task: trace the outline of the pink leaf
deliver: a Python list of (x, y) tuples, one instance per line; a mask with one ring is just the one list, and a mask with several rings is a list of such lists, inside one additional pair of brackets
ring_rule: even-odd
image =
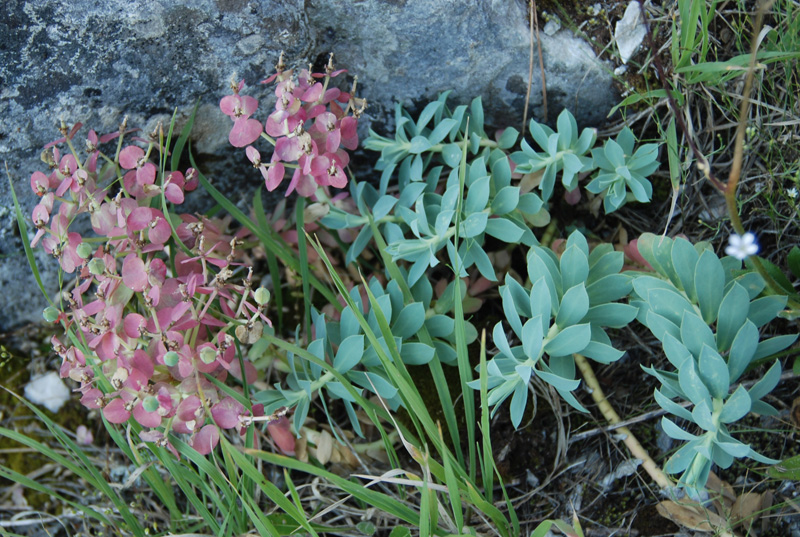
[(123, 262), (122, 273), (123, 283), (129, 288), (134, 291), (140, 292), (144, 290), (147, 284), (147, 275), (145, 269), (145, 263), (135, 254), (129, 254)]
[(148, 185), (152, 185), (155, 181), (156, 174), (157, 170), (154, 164), (150, 162), (146, 162), (141, 168), (137, 169), (136, 176), (136, 180), (137, 184), (141, 186)]
[(234, 125), (229, 136), (229, 142), (235, 147), (244, 147), (251, 144), (256, 141), (261, 134), (262, 130), (262, 125), (258, 120), (242, 117), (235, 120)]
[(128, 146), (123, 148), (119, 155), (119, 161), (121, 167), (128, 170), (137, 168), (138, 162), (144, 155), (143, 149), (137, 146)]
[(103, 415), (110, 423), (120, 424), (125, 422), (130, 418), (131, 414), (126, 408), (126, 403), (120, 398), (116, 398), (103, 408)]
[(280, 184), (284, 178), (285, 170), (284, 165), (280, 162), (275, 162), (270, 167), (267, 173), (267, 177), (265, 183), (268, 191), (272, 191), (276, 189)]
[(153, 210), (148, 207), (136, 207), (128, 216), (126, 220), (127, 226), (130, 231), (137, 232), (145, 229), (153, 218)]
[(257, 110), (258, 106), (258, 100), (253, 97), (249, 96), (241, 96), (241, 102), (243, 117), (250, 117)]
[(174, 183), (169, 183), (165, 188), (165, 196), (169, 202), (177, 205), (184, 203), (184, 193), (181, 187)]
[(302, 95), (301, 100), (305, 102), (313, 102), (319, 99), (323, 92), (323, 85), (318, 82), (311, 87)]
[(220, 108), (223, 113), (228, 116), (235, 120), (236, 119), (235, 114), (236, 108), (240, 106), (240, 100), (238, 95), (225, 95), (220, 101)]
[(201, 455), (208, 455), (215, 448), (219, 441), (219, 433), (217, 426), (209, 424), (203, 427), (190, 441), (190, 445)]
[(248, 159), (254, 164), (258, 161), (260, 161), (260, 152), (251, 145), (246, 148), (245, 152)]
[(125, 318), (123, 324), (124, 331), (127, 336), (131, 338), (136, 338), (140, 337), (140, 330), (145, 329), (146, 321), (142, 315), (135, 313), (129, 313)]
[(141, 401), (134, 407), (133, 414), (134, 419), (140, 424), (145, 427), (153, 428), (158, 427), (161, 423), (161, 417), (157, 410), (148, 413), (143, 407)]
[(570, 205), (575, 205), (579, 203), (581, 198), (581, 193), (579, 188), (575, 188), (574, 190), (565, 192), (564, 197), (565, 201)]
[(163, 244), (167, 242), (171, 235), (171, 227), (162, 216), (158, 216), (151, 224), (148, 233), (149, 240), (154, 244)]
[(217, 425), (224, 429), (230, 429), (236, 427), (240, 422), (239, 416), (244, 412), (244, 406), (240, 403), (231, 397), (227, 397), (212, 407), (211, 412), (213, 418)]
[(294, 435), (291, 430), (291, 426), (289, 420), (284, 416), (276, 420), (270, 421), (267, 426), (268, 431), (271, 437), (280, 451), (286, 455), (294, 455), (295, 451), (295, 446), (296, 440)]
[(31, 187), (34, 193), (41, 196), (45, 193), (50, 186), (50, 180), (43, 172), (37, 171), (32, 174), (31, 179)]
[(296, 161), (301, 156), (302, 152), (300, 145), (300, 141), (298, 137), (284, 138), (277, 139), (275, 149), (275, 153), (280, 160), (284, 162), (289, 162)]

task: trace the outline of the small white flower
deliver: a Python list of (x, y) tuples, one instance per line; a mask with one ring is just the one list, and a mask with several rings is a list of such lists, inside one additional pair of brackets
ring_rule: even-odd
[(787, 193), (791, 198), (796, 199), (798, 195), (798, 189), (795, 187), (793, 187), (787, 191)]
[(759, 248), (756, 242), (756, 238), (754, 234), (749, 231), (742, 236), (734, 233), (729, 238), (729, 246), (726, 247), (725, 252), (727, 255), (743, 260), (749, 256), (757, 253)]

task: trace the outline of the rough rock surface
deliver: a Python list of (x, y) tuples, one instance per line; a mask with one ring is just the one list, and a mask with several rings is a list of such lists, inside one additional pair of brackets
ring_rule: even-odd
[[(325, 60), (328, 51), (336, 52), (336, 65), (359, 76), (359, 94), (371, 104), (360, 125), (363, 134), (370, 125), (381, 131), (390, 131), (394, 101), (415, 109), (444, 90), (453, 89), (452, 102), (464, 102), (480, 94), (487, 110), (487, 123), (519, 124), (528, 80), (529, 31), (524, 0), (490, 0), (471, 2), (449, 0), (242, 0), (6, 0), (0, 3), (0, 158), (6, 161), (26, 218), (36, 201), (28, 185), (32, 171), (47, 169), (38, 159), (42, 146), (56, 138), (59, 118), (71, 123), (79, 121), (101, 133), (114, 131), (125, 114), (131, 125), (151, 129), (159, 120), (167, 122), (175, 106), (182, 123), (198, 98), (201, 104), (193, 139), (194, 149), (202, 158), (208, 175), (244, 207), (260, 177), (248, 166), (243, 154), (227, 147), (228, 120), (216, 106), (234, 72), (252, 85), (271, 72), (281, 49), (290, 64), (301, 65)], [(551, 119), (568, 106), (583, 125), (600, 124), (617, 99), (608, 72), (587, 45), (563, 29), (552, 36), (541, 35)], [(39, 318), (45, 302), (29, 271), (16, 224), (7, 178), (0, 181), (0, 283), (6, 303), (0, 310), (0, 331)], [(57, 289), (56, 263), (39, 251), (38, 260), (46, 287), (51, 294)], [(535, 60), (531, 94), (531, 114), (541, 110), (541, 80)], [(262, 98), (259, 119), (266, 119), (271, 89), (254, 84), (250, 93)]]

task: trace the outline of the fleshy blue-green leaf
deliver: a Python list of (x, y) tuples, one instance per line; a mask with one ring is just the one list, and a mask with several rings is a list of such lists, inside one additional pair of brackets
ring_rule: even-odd
[(373, 216), (377, 220), (379, 220), (387, 215), (398, 201), (398, 198), (394, 197), (395, 196), (384, 195), (376, 202), (372, 209)]
[(724, 404), (720, 416), (721, 423), (732, 423), (737, 421), (745, 416), (749, 413), (752, 406), (751, 397), (745, 388), (740, 384)]
[(776, 361), (772, 367), (767, 372), (755, 385), (750, 388), (749, 395), (752, 401), (758, 401), (773, 390), (780, 380), (781, 370), (781, 366), (779, 361)]
[(491, 208), (493, 214), (500, 215), (506, 214), (512, 211), (516, 208), (519, 201), (519, 187), (506, 186), (500, 190), (492, 201)]
[(474, 237), (484, 232), (487, 226), (488, 213), (482, 212), (470, 214), (465, 220), (461, 222), (460, 232), (462, 238), (469, 238)]
[(728, 357), (729, 380), (732, 383), (736, 381), (751, 363), (759, 343), (759, 333), (757, 328), (752, 322), (748, 320), (743, 325), (737, 333), (732, 344)]
[(528, 390), (528, 385), (525, 383), (519, 383), (515, 388), (511, 403), (509, 407), (510, 415), (512, 421), (512, 425), (516, 428), (518, 428), (522, 420), (527, 402)]
[(404, 363), (410, 365), (422, 365), (431, 361), (434, 355), (434, 348), (424, 343), (414, 342), (404, 343), (400, 350), (401, 357)]
[(648, 293), (646, 297), (652, 311), (666, 318), (678, 326), (682, 321), (683, 315), (688, 312), (694, 314), (694, 307), (675, 289), (651, 289)]
[(747, 318), (750, 305), (748, 293), (742, 286), (734, 282), (723, 298), (718, 315), (716, 337), (717, 347), (721, 352), (729, 349), (738, 331), (744, 323)]
[(486, 223), (485, 230), (486, 234), (510, 244), (518, 243), (523, 236), (524, 230), (506, 218), (491, 218)]
[(442, 158), (447, 165), (451, 168), (456, 169), (459, 165), (461, 161), (462, 155), (462, 150), (458, 143), (450, 143), (443, 146), (442, 153)]
[(412, 154), (418, 154), (428, 150), (432, 147), (431, 143), (426, 137), (422, 136), (416, 136), (411, 139), (410, 144), (408, 151)]
[(690, 401), (696, 405), (700, 404), (704, 400), (710, 407), (710, 394), (707, 388), (698, 374), (693, 360), (686, 360), (680, 369), (678, 373), (680, 387)]
[(600, 363), (607, 364), (614, 362), (622, 357), (625, 353), (607, 344), (594, 341), (590, 341), (588, 345), (580, 353)]
[(563, 356), (581, 352), (589, 343), (591, 336), (591, 325), (587, 323), (583, 324), (570, 326), (561, 331), (551, 340), (545, 346), (545, 351), (552, 356)]
[(707, 323), (713, 323), (716, 319), (723, 296), (725, 277), (722, 265), (717, 257), (713, 252), (706, 250), (700, 256), (696, 265), (694, 281), (695, 285), (695, 292), (702, 315), (703, 320)]
[(714, 423), (710, 406), (708, 402), (704, 400), (695, 405), (692, 411), (692, 415), (693, 421), (699, 425), (703, 429), (707, 431), (713, 431), (717, 429), (717, 427)]
[(446, 337), (452, 334), (454, 330), (454, 321), (452, 318), (445, 315), (437, 314), (425, 320), (425, 325), (427, 329), (432, 337)]
[(680, 282), (680, 288), (684, 290), (692, 302), (697, 300), (694, 280), (696, 265), (699, 259), (699, 255), (692, 245), (685, 239), (678, 238), (674, 240), (671, 252), (672, 260), (672, 264)]
[(797, 339), (798, 335), (796, 334), (791, 334), (787, 335), (777, 336), (760, 342), (752, 359), (756, 360), (770, 356), (788, 347)]
[(628, 304), (614, 303), (609, 303), (591, 307), (584, 318), (584, 322), (589, 322), (595, 325), (613, 328), (621, 328), (629, 324), (636, 316), (637, 312), (637, 308)]
[(404, 339), (409, 338), (416, 334), (425, 322), (425, 309), (421, 303), (416, 302), (406, 305), (400, 312), (397, 318), (392, 325), (392, 333)]
[(661, 424), (665, 433), (672, 438), (685, 441), (690, 441), (696, 438), (696, 436), (682, 429), (667, 417), (662, 417)]
[(586, 282), (589, 272), (588, 256), (576, 245), (568, 247), (561, 257), (560, 262), (560, 266), (562, 277), (562, 284), (564, 289), (568, 289), (580, 284)]
[(469, 188), (464, 206), (464, 211), (468, 214), (470, 214), (481, 211), (486, 208), (488, 202), (491, 186), (491, 178), (487, 176), (477, 179)]
[(568, 289), (562, 298), (558, 313), (556, 319), (556, 324), (562, 329), (580, 322), (589, 310), (589, 299), (582, 281), (580, 283)]
[(691, 413), (689, 410), (668, 398), (657, 389), (654, 389), (654, 397), (657, 403), (665, 410), (678, 417), (691, 421), (693, 420)]
[(716, 341), (713, 333), (706, 323), (695, 314), (690, 312), (684, 312), (680, 330), (681, 340), (683, 343), (695, 357), (699, 357), (702, 350), (703, 345), (707, 345), (712, 348), (716, 349)]
[(601, 278), (587, 286), (587, 293), (589, 297), (591, 305), (598, 305), (618, 300), (630, 292), (632, 284), (629, 276), (622, 274), (611, 274)]
[(701, 377), (714, 398), (721, 399), (727, 395), (729, 384), (729, 375), (727, 365), (720, 355), (711, 347), (707, 345), (703, 345), (698, 362), (698, 370)]
[(787, 302), (788, 298), (782, 295), (770, 295), (752, 301), (749, 305), (749, 309), (747, 316), (757, 327), (761, 327), (776, 317), (780, 311), (784, 308)]

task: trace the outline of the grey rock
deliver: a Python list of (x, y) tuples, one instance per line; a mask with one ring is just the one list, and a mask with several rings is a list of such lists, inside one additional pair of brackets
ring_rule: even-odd
[[(26, 219), (37, 200), (28, 186), (32, 171), (47, 169), (38, 159), (42, 146), (58, 137), (59, 120), (85, 123), (79, 141), (93, 127), (98, 133), (113, 132), (126, 114), (130, 124), (150, 131), (159, 121), (167, 122), (176, 106), (180, 129), (198, 98), (200, 105), (192, 143), (207, 175), (244, 208), (260, 179), (240, 152), (227, 146), (229, 123), (216, 106), (234, 72), (248, 82), (247, 93), (261, 98), (258, 118), (264, 120), (273, 103), (271, 88), (256, 84), (271, 72), (281, 50), (290, 64), (298, 66), (325, 61), (328, 51), (336, 52), (336, 65), (358, 75), (358, 94), (371, 104), (359, 127), (365, 136), (369, 127), (391, 133), (394, 101), (416, 110), (444, 90), (453, 89), (452, 103), (467, 102), (477, 95), (482, 95), (488, 124), (520, 126), (528, 80), (530, 36), (524, 0), (489, 0), (468, 3), (449, 0), (195, 0), (190, 2), (167, 0), (6, 0), (0, 3), (0, 157), (6, 162)], [(551, 121), (563, 107), (569, 107), (583, 126), (600, 124), (617, 100), (608, 68), (597, 60), (590, 46), (563, 29), (552, 36), (541, 35)], [(15, 220), (7, 178), (0, 181), (0, 282), (7, 305), (0, 309), (0, 331), (37, 319), (46, 303), (30, 273)], [(36, 257), (45, 287), (54, 295), (58, 281), (55, 262), (39, 250)], [(530, 113), (536, 118), (542, 111), (541, 79), (536, 59), (531, 84)], [(209, 206), (208, 199), (193, 193), (191, 211)]]

